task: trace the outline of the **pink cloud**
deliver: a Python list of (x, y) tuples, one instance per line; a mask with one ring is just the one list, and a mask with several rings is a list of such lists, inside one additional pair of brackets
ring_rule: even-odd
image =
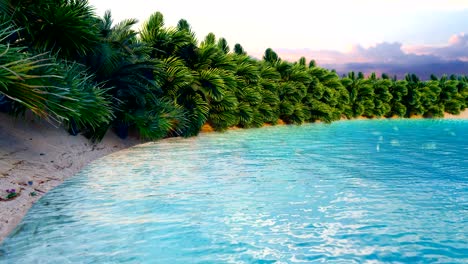
[[(350, 71), (361, 71), (367, 74), (374, 72), (378, 74), (386, 72), (392, 76), (396, 75), (401, 78), (408, 73), (414, 73), (424, 78), (429, 78), (430, 74), (435, 74), (439, 76), (446, 74), (466, 74), (468, 71), (468, 35), (463, 33), (452, 36), (445, 45), (437, 46), (404, 46), (400, 43), (396, 42), (392, 43), (387, 42), (379, 43), (373, 46), (367, 48), (360, 45), (353, 46), (349, 52), (342, 52), (330, 50), (292, 49), (274, 49), (283, 60), (296, 61), (303, 56), (308, 60), (315, 59), (318, 65), (335, 70), (340, 74), (345, 74)], [(259, 54), (255, 57), (260, 58), (263, 56)]]
[(468, 35), (465, 33), (459, 33), (461, 34), (454, 35), (450, 37), (447, 44), (439, 46), (410, 46), (403, 48), (406, 52), (415, 54), (420, 55), (433, 55), (439, 57), (444, 60), (453, 60), (468, 61)]
[(343, 52), (328, 50), (322, 50), (316, 51), (308, 49), (279, 49), (275, 50), (281, 58), (290, 61), (296, 61), (303, 56), (307, 58), (316, 60), (318, 64), (335, 64), (358, 63), (369, 63), (373, 62), (386, 63), (401, 63), (405, 61), (409, 55), (402, 50), (402, 44), (397, 42), (393, 43), (384, 42), (368, 48), (358, 45), (353, 46), (349, 52)]
[[(464, 61), (468, 61), (468, 34), (460, 33), (451, 37), (445, 45), (439, 46), (404, 46), (400, 43), (396, 42), (392, 43), (387, 42), (379, 43), (374, 46), (366, 48), (360, 45), (353, 46), (349, 52), (342, 52), (330, 50), (313, 50), (305, 48), (303, 49), (274, 49), (282, 59), (290, 61), (296, 61), (303, 56), (307, 58), (316, 60), (318, 64), (336, 64), (359, 63), (425, 63), (431, 61), (451, 61), (455, 60)], [(255, 54), (255, 57), (261, 58), (262, 54)]]

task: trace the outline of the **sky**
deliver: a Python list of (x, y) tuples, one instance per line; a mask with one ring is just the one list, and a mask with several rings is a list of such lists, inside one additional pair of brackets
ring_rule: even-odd
[(232, 48), (238, 42), (251, 55), (260, 58), (266, 48), (273, 48), (283, 59), (295, 60), (302, 56), (316, 60), (319, 64), (378, 63), (423, 62), (432, 58), (443, 62), (450, 61), (468, 61), (468, 0), (300, 0), (278, 1), (250, 0), (223, 1), (217, 0), (169, 0), (163, 1), (149, 0), (116, 1), (106, 0), (89, 0), (90, 4), (94, 6), (98, 15), (102, 15), (105, 10), (111, 10), (115, 21), (119, 21), (125, 18), (136, 18), (143, 23), (152, 13), (159, 11), (164, 15), (166, 26), (175, 26), (180, 18), (184, 18), (189, 22), (198, 39), (202, 40), (211, 31), (218, 37), (225, 37)]

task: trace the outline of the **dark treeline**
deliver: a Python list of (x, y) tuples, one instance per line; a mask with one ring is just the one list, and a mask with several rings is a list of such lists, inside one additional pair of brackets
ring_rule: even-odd
[(0, 108), (18, 116), (28, 110), (43, 118), (63, 123), (71, 134), (81, 133), (93, 139), (99, 139), (111, 128), (124, 138), (130, 130), (136, 130), (143, 139), (156, 139), (171, 136), (196, 136), (206, 122), (217, 130), (224, 130), (231, 126), (258, 127), (266, 123), (275, 124), (280, 120), (292, 124), (317, 121), (330, 122), (341, 118), (370, 117), (409, 117), (413, 115), (439, 117), (446, 113), (457, 114), (468, 106), (468, 76), (445, 76), (422, 82), (416, 75), (409, 74), (402, 80), (373, 74), (367, 77), (360, 73), (350, 72), (347, 76), (339, 77), (335, 72), (316, 66), (314, 61), (307, 62), (305, 57), (294, 63), (281, 60), (272, 49), (267, 49), (262, 60), (251, 58), (238, 43), (230, 47), (225, 39), (209, 34), (199, 43), (188, 22), (182, 18), (175, 27), (166, 27), (161, 12), (154, 13), (137, 32), (133, 26), (138, 22), (132, 18), (114, 24), (109, 11), (100, 19), (86, 1), (76, 0), (0, 0)]

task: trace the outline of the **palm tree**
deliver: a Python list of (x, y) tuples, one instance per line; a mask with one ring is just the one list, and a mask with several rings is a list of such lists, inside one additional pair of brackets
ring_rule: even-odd
[(388, 117), (392, 117), (394, 116), (403, 117), (406, 115), (407, 109), (405, 105), (403, 103), (403, 98), (407, 95), (408, 91), (407, 86), (407, 82), (404, 80), (393, 80), (389, 88), (389, 91), (392, 97), (389, 103), (390, 107), (390, 111), (384, 116)]
[(264, 61), (272, 65), (277, 65), (275, 64), (279, 62), (281, 60), (278, 56), (276, 52), (274, 52), (271, 48), (267, 48), (265, 52), (263, 58)]
[(385, 116), (392, 109), (389, 103), (392, 98), (391, 92), (390, 94), (389, 89), (392, 83), (388, 78), (378, 79), (375, 73), (372, 73), (369, 79), (373, 86), (374, 96), (374, 107), (372, 111), (372, 116), (379, 117)]
[(4, 51), (0, 54), (0, 93), (14, 102), (14, 111), (18, 114), (28, 109), (40, 117), (61, 122), (68, 122), (72, 120), (81, 125), (94, 130), (102, 123), (109, 123), (113, 116), (112, 109), (106, 91), (95, 85), (90, 75), (77, 64), (66, 64), (58, 62), (55, 58), (46, 53), (32, 56), (25, 52), (23, 47), (12, 47), (2, 42), (15, 32), (12, 26), (8, 26), (0, 30), (0, 50)]
[(259, 69), (256, 61), (241, 52), (238, 54), (236, 53), (233, 55), (236, 67), (235, 72), (237, 87), (235, 90), (235, 94), (239, 102), (237, 114), (239, 118), (239, 126), (244, 127), (258, 127), (263, 125), (266, 121), (265, 115), (271, 115), (267, 112), (272, 110), (263, 102), (262, 92), (262, 88), (259, 83), (260, 78), (259, 73)]
[(279, 121), (280, 117), (280, 106), (279, 87), (279, 83), (281, 76), (277, 70), (273, 67), (263, 62), (258, 62), (259, 74), (259, 79), (258, 83), (260, 88), (260, 93), (262, 97), (262, 101), (258, 108), (259, 112), (263, 117), (264, 122), (275, 125)]
[(372, 111), (374, 107), (373, 97), (374, 93), (372, 84), (367, 78), (366, 80), (362, 73), (358, 73), (357, 77), (354, 72), (350, 72), (347, 77), (342, 79), (341, 81), (346, 88), (349, 93), (349, 97), (350, 111), (346, 115), (354, 118), (365, 115), (372, 116)]
[(424, 85), (415, 74), (407, 74), (405, 77), (407, 84), (408, 93), (402, 98), (402, 102), (406, 107), (406, 117), (410, 117), (413, 115), (420, 115), (424, 114), (424, 110), (423, 106), (421, 102), (421, 90)]
[(150, 17), (144, 24), (141, 30), (140, 37), (144, 43), (152, 48), (151, 57), (161, 59), (170, 57), (175, 55), (179, 52), (186, 46), (189, 46), (195, 42), (193, 33), (190, 30), (190, 26), (186, 20), (179, 21), (178, 28), (164, 28), (164, 17), (162, 13), (156, 12), (150, 16)]
[(234, 53), (238, 55), (246, 55), (246, 53), (243, 48), (239, 43), (236, 43), (234, 47)]
[(458, 88), (458, 94), (457, 96), (460, 103), (461, 107), (460, 106), (461, 111), (468, 107), (468, 76), (464, 75), (466, 76), (459, 76), (456, 78), (458, 81), (457, 90)]
[(224, 54), (228, 54), (230, 50), (229, 46), (225, 38), (221, 38), (219, 39), (217, 44), (219, 48)]
[[(451, 78), (447, 78), (447, 76), (443, 76), (439, 81), (438, 86), (440, 89), (439, 103), (444, 112), (452, 114), (459, 114), (466, 106), (466, 96), (468, 90), (466, 86), (466, 82), (463, 84), (463, 79), (459, 79), (455, 76), (451, 76)], [(465, 95), (462, 95), (464, 91)]]
[(147, 102), (144, 108), (137, 109), (131, 112), (125, 113), (127, 115), (126, 119), (131, 121), (135, 126), (138, 131), (141, 138), (152, 140), (160, 139), (169, 136), (176, 136), (181, 135), (188, 125), (188, 121), (186, 117), (185, 111), (181, 106), (175, 105), (170, 101), (152, 96), (149, 93), (146, 98)]
[(438, 103), (441, 91), (438, 81), (428, 81), (423, 84), (420, 89), (421, 97), (420, 101), (424, 112), (422, 116), (429, 117), (439, 117), (443, 116), (444, 110), (443, 104)]
[(61, 98), (53, 103), (67, 107), (63, 113), (65, 124), (71, 134), (76, 134), (77, 131), (81, 131), (93, 140), (99, 140), (103, 138), (104, 133), (98, 131), (103, 127), (110, 124), (115, 117), (114, 113), (116, 109), (112, 104), (112, 98), (108, 92), (103, 86), (103, 84), (96, 84), (94, 75), (89, 73), (83, 65), (75, 63), (65, 63), (63, 62), (59, 64), (64, 78), (60, 86), (69, 88), (67, 96), (74, 100), (69, 100)]
[(127, 107), (134, 107), (140, 103), (140, 98), (144, 98), (147, 93), (157, 93), (160, 89), (155, 81), (155, 77), (158, 73), (157, 69), (161, 68), (161, 62), (150, 58), (149, 54), (152, 50), (137, 39), (138, 33), (131, 28), (138, 22), (134, 19), (130, 19), (124, 20), (114, 25), (112, 19), (110, 11), (107, 11), (99, 24), (101, 35), (100, 44), (96, 46), (91, 54), (85, 58), (85, 63), (96, 76), (96, 81), (101, 82), (105, 82), (106, 87), (112, 88), (110, 93), (118, 100), (117, 104)]
[(310, 116), (307, 120), (312, 122), (316, 121), (331, 122), (340, 119), (342, 115), (347, 116), (349, 101), (349, 96), (348, 92), (341, 82), (337, 74), (334, 72), (318, 67), (309, 68), (309, 73), (312, 77), (312, 81), (308, 88), (308, 93), (305, 99), (307, 105), (310, 112)]
[[(109, 10), (100, 22), (99, 26), (101, 39), (99, 44), (95, 48), (93, 53), (86, 57), (85, 62), (96, 75), (96, 81), (103, 82), (112, 96), (114, 105), (118, 108), (113, 124), (119, 136), (125, 138), (128, 134), (129, 129), (134, 128), (139, 131), (140, 136), (147, 139), (156, 139), (171, 135), (179, 135), (187, 125), (184, 108), (163, 97), (164, 92), (161, 86), (161, 81), (166, 75), (165, 71), (166, 67), (165, 62), (151, 56), (155, 49), (139, 39), (138, 34), (132, 27), (138, 22), (134, 19), (124, 20), (114, 25)], [(101, 131), (107, 131), (104, 127)]]
[[(13, 47), (17, 47), (26, 54), (42, 54), (43, 60), (52, 60), (47, 66), (36, 68), (37, 73), (47, 75), (54, 74), (58, 79), (50, 79), (46, 82), (49, 87), (49, 94), (61, 95), (62, 100), (55, 100), (55, 96), (47, 97), (48, 113), (53, 109), (52, 105), (71, 106), (75, 107), (59, 108), (48, 116), (56, 116), (61, 109), (58, 120), (63, 121), (76, 128), (80, 126), (87, 131), (96, 131), (99, 122), (107, 124), (113, 117), (112, 110), (108, 103), (107, 89), (100, 89), (101, 85), (94, 82), (94, 76), (72, 61), (82, 61), (83, 56), (89, 55), (99, 41), (98, 30), (98, 21), (87, 1), (48, 0), (40, 1), (8, 1), (3, 5), (5, 12), (3, 18), (8, 20), (9, 24), (21, 28), (4, 39)], [(101, 102), (102, 111), (96, 111), (90, 116), (84, 113), (95, 108), (91, 104)], [(68, 87), (59, 90), (51, 87)], [(53, 52), (53, 57), (47, 54)], [(75, 103), (69, 103), (72, 98)]]
[[(168, 29), (164, 28), (164, 19), (162, 14), (158, 12), (150, 17), (148, 21), (144, 24), (141, 33), (141, 41), (151, 48), (150, 54), (152, 59), (159, 59), (162, 63), (161, 71), (158, 70), (155, 74), (155, 79), (161, 88), (163, 101), (170, 102), (176, 107), (184, 110), (184, 117), (187, 125), (178, 131), (184, 136), (193, 136), (198, 134), (201, 128), (207, 121), (209, 113), (209, 106), (205, 95), (200, 89), (200, 82), (196, 78), (194, 69), (198, 63), (198, 56), (199, 50), (196, 44), (196, 40), (189, 24), (186, 20), (182, 19), (178, 22), (177, 28), (173, 29)], [(210, 79), (207, 72), (201, 74), (208, 79)], [(216, 94), (221, 91), (213, 90), (212, 92)]]
[(210, 33), (200, 45), (198, 52), (198, 63), (194, 65), (195, 87), (201, 91), (210, 106), (210, 111), (208, 121), (216, 130), (224, 130), (231, 126), (237, 125), (238, 121), (236, 115), (236, 111), (238, 103), (235, 93), (237, 86), (236, 80), (234, 74), (235, 68), (235, 64), (231, 56), (225, 53), (216, 42), (214, 34)]
[(98, 41), (98, 20), (94, 13), (93, 9), (86, 0), (67, 0), (15, 1), (7, 0), (8, 4), (3, 3), (3, 6), (8, 5), (8, 16), (14, 25), (21, 29), (15, 36), (16, 40), (10, 42), (20, 46), (27, 47), (30, 52), (39, 53), (46, 51), (50, 51), (64, 59), (78, 60), (83, 56), (89, 54)]
[(209, 122), (215, 129), (222, 130), (237, 123), (235, 112), (238, 103), (234, 95), (235, 79), (233, 74), (234, 66), (231, 58), (227, 53), (228, 49), (226, 41), (222, 39), (217, 42), (214, 34), (209, 34), (197, 48), (195, 38), (187, 21), (180, 20), (177, 28), (164, 29), (164, 22), (162, 14), (157, 12), (144, 24), (140, 39), (152, 49), (151, 56), (162, 60), (165, 64), (164, 68), (166, 72), (158, 82), (162, 84), (163, 94), (176, 104), (186, 108), (190, 126), (182, 132), (186, 136), (197, 135), (204, 122)]

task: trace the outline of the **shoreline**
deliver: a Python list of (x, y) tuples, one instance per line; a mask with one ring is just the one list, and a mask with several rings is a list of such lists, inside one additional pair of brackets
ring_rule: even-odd
[(0, 112), (0, 197), (8, 196), (7, 189), (13, 189), (20, 194), (15, 198), (5, 201), (0, 201), (0, 245), (21, 221), (33, 204), (49, 191), (77, 173), (91, 162), (109, 154), (143, 143), (143, 141), (131, 138), (124, 140), (120, 139), (113, 133), (108, 133), (100, 143), (94, 144), (81, 135), (71, 136), (62, 127), (56, 127), (45, 121), (29, 117), (23, 118), (16, 118)]
[(468, 119), (468, 108), (465, 109), (465, 110), (458, 115), (454, 115), (446, 113), (444, 115), (443, 119)]
[[(90, 143), (86, 138), (80, 135), (71, 137), (63, 128), (53, 126), (49, 123), (28, 117), (15, 119), (14, 117), (0, 113), (0, 197), (6, 196), (6, 189), (14, 189), (21, 194), (13, 199), (6, 201), (0, 201), (0, 245), (21, 221), (33, 204), (49, 191), (74, 175), (91, 162), (110, 154), (146, 142), (133, 138), (122, 140), (112, 133), (107, 133), (103, 140), (97, 144)], [(468, 119), (468, 108), (458, 115), (445, 114), (444, 119)], [(209, 126), (205, 125), (201, 133), (209, 133), (214, 132)], [(283, 125), (280, 121), (279, 125)]]

